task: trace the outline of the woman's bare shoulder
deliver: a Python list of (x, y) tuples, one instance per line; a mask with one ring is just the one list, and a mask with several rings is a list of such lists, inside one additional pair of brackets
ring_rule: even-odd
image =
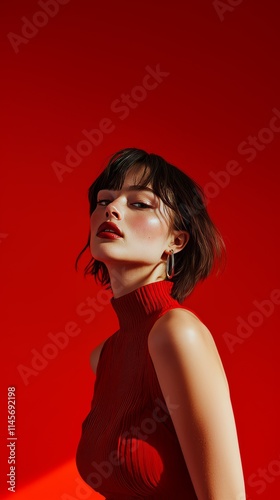
[(197, 352), (201, 353), (202, 357), (212, 358), (213, 362), (220, 366), (224, 377), (227, 378), (213, 337), (210, 331), (197, 315), (188, 309), (180, 308), (175, 308), (165, 313), (158, 319), (149, 333), (148, 342), (149, 351), (152, 358), (166, 352), (181, 352), (185, 359), (190, 358)]
[(155, 323), (149, 335), (149, 340), (152, 341), (152, 340), (161, 342), (174, 340), (179, 336), (188, 337), (193, 340), (197, 339), (214, 340), (209, 330), (199, 317), (193, 312), (184, 308), (174, 308), (163, 314)]

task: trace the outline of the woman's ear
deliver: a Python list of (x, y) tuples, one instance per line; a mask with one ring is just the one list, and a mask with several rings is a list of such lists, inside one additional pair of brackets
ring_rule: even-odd
[(174, 231), (173, 234), (172, 249), (173, 247), (174, 253), (178, 253), (179, 252), (185, 247), (189, 240), (190, 235), (189, 234), (187, 231)]

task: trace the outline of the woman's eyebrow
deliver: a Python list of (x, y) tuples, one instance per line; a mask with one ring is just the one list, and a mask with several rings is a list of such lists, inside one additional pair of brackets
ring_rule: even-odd
[[(137, 184), (135, 185), (131, 185), (126, 188), (124, 188), (128, 191), (147, 191), (152, 193), (155, 194), (154, 190), (153, 189), (149, 187), (144, 185)], [(119, 191), (109, 188), (103, 188), (98, 191), (98, 192), (103, 191)]]
[(127, 190), (130, 191), (136, 190), (137, 191), (148, 191), (154, 193), (154, 190), (151, 188), (150, 188), (147, 186), (136, 184), (138, 185), (132, 185), (128, 186)]

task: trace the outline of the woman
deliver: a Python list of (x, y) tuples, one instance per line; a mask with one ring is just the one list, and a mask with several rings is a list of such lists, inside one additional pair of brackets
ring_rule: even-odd
[(224, 249), (223, 239), (207, 213), (201, 188), (188, 176), (159, 156), (129, 147), (113, 155), (107, 167), (89, 188), (90, 218), (90, 232), (87, 244), (77, 257), (76, 266), (82, 253), (90, 246), (92, 258), (83, 273), (93, 275), (102, 284), (111, 288), (113, 295), (111, 303), (119, 319), (120, 329), (95, 348), (91, 355), (91, 364), (96, 376), (91, 410), (84, 421), (76, 459), (78, 470), (85, 481), (108, 500), (145, 498), (154, 499), (244, 500), (245, 494), (239, 447), (227, 380), (213, 339), (208, 329), (194, 313), (181, 305), (184, 299), (193, 289), (197, 283), (208, 276), (217, 259), (221, 260)]

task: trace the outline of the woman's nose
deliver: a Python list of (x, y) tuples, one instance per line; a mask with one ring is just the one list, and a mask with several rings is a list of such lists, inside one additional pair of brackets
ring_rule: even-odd
[(107, 218), (112, 217), (118, 220), (121, 220), (122, 216), (121, 215), (120, 209), (119, 211), (113, 204), (108, 204), (106, 208), (106, 216)]

